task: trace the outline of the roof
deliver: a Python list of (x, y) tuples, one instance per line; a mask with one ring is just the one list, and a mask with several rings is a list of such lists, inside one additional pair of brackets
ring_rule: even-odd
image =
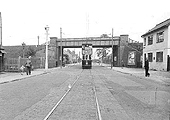
[(158, 30), (162, 28), (168, 27), (170, 24), (170, 18), (158, 24), (153, 28), (141, 36), (142, 37), (143, 37)]

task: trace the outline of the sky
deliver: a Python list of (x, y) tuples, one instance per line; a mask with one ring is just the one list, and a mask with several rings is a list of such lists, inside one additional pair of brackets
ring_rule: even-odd
[(114, 29), (113, 36), (119, 36), (123, 34), (128, 34), (131, 39), (142, 42), (141, 36), (157, 24), (169, 18), (170, 18), (169, 0), (160, 0), (162, 1), (154, 0), (0, 0), (0, 10), (2, 18), (2, 45), (5, 46), (9, 45), (11, 46), (16, 45), (20, 45), (24, 42), (27, 45), (38, 45), (38, 35), (40, 45), (46, 41), (46, 35), (45, 26), (48, 25), (49, 27), (49, 37), (56, 37), (60, 38), (60, 26), (63, 32), (62, 38), (93, 37), (98, 37), (102, 34), (111, 34), (112, 28)]

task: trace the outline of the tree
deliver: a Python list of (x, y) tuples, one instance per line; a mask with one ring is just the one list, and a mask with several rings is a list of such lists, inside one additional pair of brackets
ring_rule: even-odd
[(63, 54), (63, 58), (64, 58), (67, 60), (65, 61), (68, 65), (69, 61), (69, 56), (67, 54)]
[(108, 34), (103, 34), (99, 37), (104, 38), (108, 38), (109, 37)]
[(100, 49), (101, 48), (97, 49), (96, 50), (97, 55), (100, 59), (102, 57), (106, 57), (110, 51), (108, 48), (104, 48)]
[(32, 57), (36, 55), (36, 50), (33, 48), (29, 46), (27, 50), (26, 48), (26, 52), (25, 57), (27, 57), (32, 56)]

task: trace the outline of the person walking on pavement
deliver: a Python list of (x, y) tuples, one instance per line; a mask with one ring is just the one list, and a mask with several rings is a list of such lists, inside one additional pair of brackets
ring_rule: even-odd
[(28, 59), (25, 64), (26, 69), (26, 73), (27, 75), (31, 75), (32, 62), (31, 61), (31, 56), (29, 56)]
[(145, 69), (145, 77), (149, 77), (150, 75), (148, 71), (149, 71), (149, 63), (148, 58), (146, 58), (144, 67)]
[(124, 66), (124, 61), (122, 60), (121, 62), (122, 66), (122, 70)]

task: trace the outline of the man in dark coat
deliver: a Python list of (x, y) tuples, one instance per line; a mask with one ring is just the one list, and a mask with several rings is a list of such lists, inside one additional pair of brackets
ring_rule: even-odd
[(146, 58), (144, 67), (145, 69), (145, 77), (149, 77), (150, 74), (148, 73), (149, 67), (149, 62), (147, 58)]
[(31, 75), (32, 62), (31, 61), (31, 56), (29, 56), (29, 57), (25, 64), (26, 70), (27, 75)]

